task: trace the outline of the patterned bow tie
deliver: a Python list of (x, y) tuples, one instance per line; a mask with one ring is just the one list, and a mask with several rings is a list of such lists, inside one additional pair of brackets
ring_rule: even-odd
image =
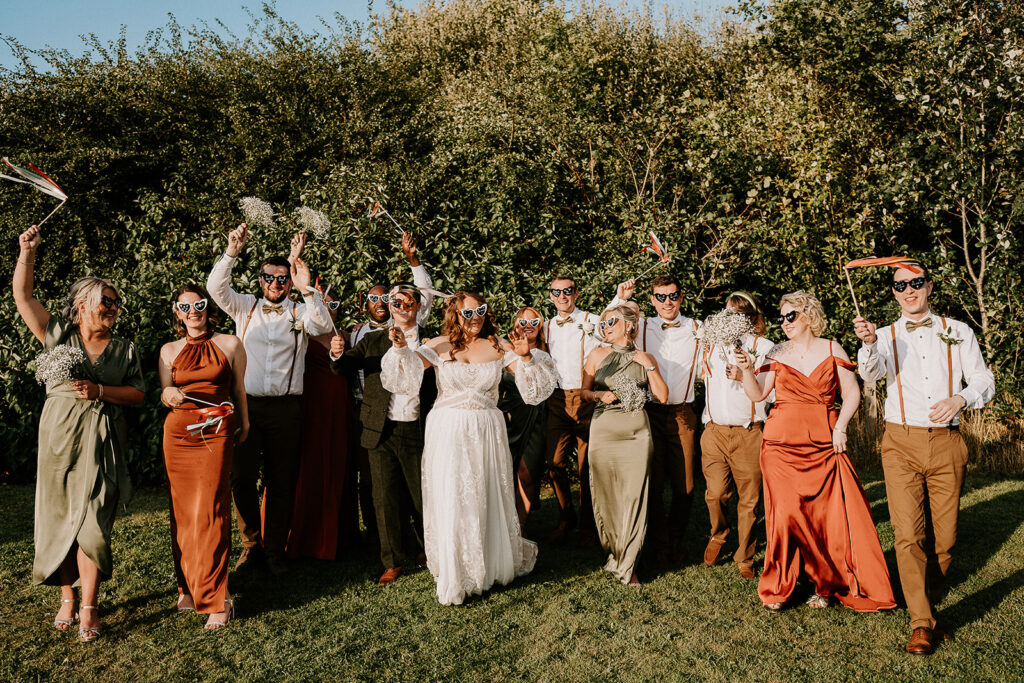
[(920, 327), (925, 327), (930, 328), (933, 326), (933, 322), (930, 317), (918, 322), (906, 321), (906, 328), (909, 333)]
[(555, 318), (555, 321), (558, 326), (561, 327), (568, 323), (572, 323), (572, 317), (566, 318)]
[(672, 323), (667, 322), (663, 322), (660, 329), (665, 330), (671, 328), (679, 328), (681, 325), (681, 321), (676, 321)]
[(264, 304), (262, 307), (262, 313), (265, 314), (272, 314), (283, 315), (283, 309), (281, 305), (272, 305)]
[(369, 321), (369, 327), (372, 329), (378, 329), (383, 328), (387, 326), (387, 322), (379, 322)]

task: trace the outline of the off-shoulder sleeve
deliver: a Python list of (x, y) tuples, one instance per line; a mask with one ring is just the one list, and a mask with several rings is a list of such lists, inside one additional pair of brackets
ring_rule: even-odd
[(503, 360), (506, 367), (516, 364), (515, 371), (515, 382), (524, 402), (529, 405), (538, 405), (544, 402), (553, 392), (557, 388), (558, 378), (557, 370), (551, 357), (548, 353), (534, 349), (531, 353), (532, 359), (528, 363), (511, 351), (506, 354)]
[(755, 374), (758, 374), (770, 371), (777, 371), (777, 362), (768, 358), (765, 358), (765, 363), (755, 370)]
[(418, 394), (425, 370), (421, 357), (417, 352), (408, 347), (399, 348), (393, 347), (386, 352), (381, 361), (381, 369), (380, 378), (384, 389), (393, 394), (408, 395)]
[(853, 371), (857, 370), (857, 364), (853, 362), (836, 357), (835, 356), (835, 361), (838, 367), (841, 367)]
[(427, 346), (421, 346), (415, 351), (434, 367), (441, 365), (441, 359), (434, 349)]

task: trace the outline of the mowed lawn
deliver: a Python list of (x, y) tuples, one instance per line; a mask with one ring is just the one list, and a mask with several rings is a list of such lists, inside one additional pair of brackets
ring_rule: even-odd
[[(713, 680), (1024, 679), (1024, 482), (969, 475), (960, 517), (960, 538), (951, 574), (951, 591), (941, 606), (941, 617), (957, 638), (930, 657), (912, 657), (901, 651), (909, 634), (906, 610), (863, 615), (838, 607), (818, 611), (801, 605), (776, 615), (761, 608), (754, 581), (741, 580), (730, 560), (710, 569), (698, 562), (706, 539), (707, 515), (698, 491), (686, 567), (652, 578), (637, 590), (617, 584), (602, 570), (599, 552), (543, 543), (534, 574), (458, 608), (437, 605), (429, 572), (420, 569), (385, 590), (377, 586), (378, 560), (364, 552), (338, 562), (302, 561), (286, 577), (231, 578), (238, 609), (237, 620), (221, 632), (203, 633), (199, 616), (176, 614), (165, 493), (158, 488), (140, 492), (114, 527), (115, 578), (102, 587), (103, 637), (94, 644), (80, 645), (74, 633), (57, 633), (50, 624), (59, 602), (56, 589), (31, 586), (33, 490), (27, 486), (0, 486), (0, 643), (0, 679), (149, 680), (161, 679), (362, 680), (594, 680), (709, 679)], [(883, 484), (875, 474), (863, 476), (894, 580), (896, 573)], [(554, 525), (553, 500), (547, 499), (532, 529), (543, 539)]]

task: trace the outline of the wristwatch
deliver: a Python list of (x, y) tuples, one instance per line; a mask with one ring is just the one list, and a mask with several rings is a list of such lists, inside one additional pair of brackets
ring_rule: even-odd
[(654, 371), (656, 369), (656, 365), (652, 365), (648, 367), (645, 367), (645, 372), (649, 373), (650, 372)]

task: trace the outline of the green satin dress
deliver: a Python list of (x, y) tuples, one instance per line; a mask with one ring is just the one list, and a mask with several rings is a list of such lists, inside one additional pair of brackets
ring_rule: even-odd
[[(118, 502), (129, 500), (132, 491), (127, 469), (126, 454), (127, 431), (123, 408), (103, 401), (77, 398), (69, 382), (49, 386), (40, 420), (34, 533), (35, 547), (33, 578), (35, 584), (60, 585), (59, 567), (76, 543), (97, 566), (103, 580), (112, 574), (110, 535)], [(73, 370), (72, 377), (110, 386), (129, 386), (145, 392), (139, 359), (133, 343), (115, 336), (94, 364), (85, 361)], [(61, 344), (85, 350), (77, 326), (58, 316), (51, 316), (45, 335), (44, 346), (47, 351)]]
[[(591, 426), (588, 456), (595, 522), (602, 547), (609, 555), (604, 568), (623, 583), (628, 583), (634, 572), (646, 537), (650, 463), (653, 452), (651, 432), (646, 411), (625, 412), (618, 400), (609, 405), (598, 400)], [(593, 391), (610, 391), (608, 379), (620, 372), (643, 387), (647, 386), (646, 370), (633, 360), (634, 351), (613, 345), (613, 350), (596, 370)]]

